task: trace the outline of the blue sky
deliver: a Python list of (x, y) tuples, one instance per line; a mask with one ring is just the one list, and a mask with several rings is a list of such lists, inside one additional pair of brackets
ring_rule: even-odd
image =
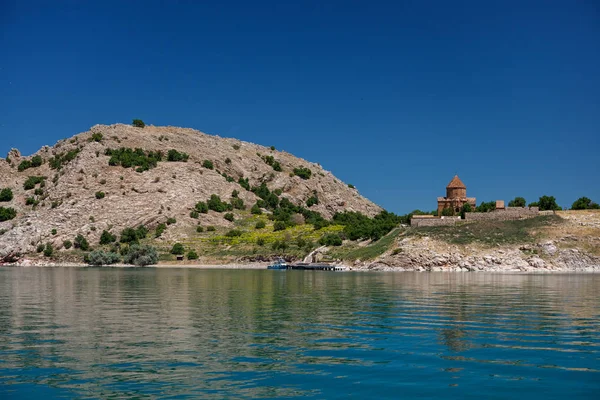
[(151, 124), (190, 127), (211, 133), (276, 147), (321, 164), (344, 181), (355, 185), (362, 194), (394, 213), (405, 213), (416, 208), (432, 210), (453, 175), (457, 172), (478, 202), (522, 196), (532, 202), (542, 195), (554, 195), (563, 207), (584, 195), (600, 203), (600, 6), (595, 1), (438, 1), (272, 1), (0, 1), (0, 156), (14, 146), (27, 155), (97, 124), (128, 123), (135, 117)]

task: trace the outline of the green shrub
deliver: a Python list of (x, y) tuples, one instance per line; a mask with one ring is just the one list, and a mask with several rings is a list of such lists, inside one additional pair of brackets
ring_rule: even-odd
[(80, 150), (76, 148), (75, 150), (71, 150), (66, 153), (60, 153), (49, 159), (49, 164), (51, 169), (55, 169), (60, 170), (62, 167), (64, 165), (76, 158)]
[(237, 197), (233, 197), (231, 200), (231, 204), (234, 209), (245, 210), (245, 208), (246, 208), (243, 200)]
[[(347, 238), (351, 240), (368, 239), (377, 240), (384, 236), (397, 226), (401, 222), (401, 217), (386, 211), (382, 211), (374, 217), (370, 218), (358, 212), (352, 212), (336, 213), (333, 218), (334, 224), (344, 225), (344, 233)], [(315, 229), (317, 229), (317, 224), (321, 224), (320, 219), (310, 216), (316, 220)]]
[(23, 186), (25, 190), (29, 190), (34, 188), (37, 184), (42, 184), (46, 178), (47, 177), (39, 176), (29, 176), (26, 181), (25, 181)]
[(232, 146), (234, 150), (238, 150), (240, 149), (240, 145), (238, 144), (233, 144)]
[(465, 219), (466, 215), (464, 215), (468, 212), (472, 212), (472, 208), (470, 204), (469, 203), (465, 203), (462, 207), (460, 213), (461, 219)]
[(323, 236), (319, 239), (319, 243), (320, 245), (331, 246), (341, 246), (342, 244), (342, 239), (338, 234), (330, 233)]
[(26, 205), (30, 205), (37, 206), (39, 203), (40, 202), (33, 197), (27, 197), (25, 203)]
[(277, 161), (274, 161), (272, 165), (273, 170), (278, 171), (276, 172), (281, 172), (282, 170), (281, 164)]
[(496, 202), (494, 201), (491, 201), (487, 202), (481, 202), (480, 205), (475, 208), (475, 212), (490, 212), (495, 210), (496, 206)]
[(287, 229), (285, 228), (287, 227), (285, 222), (281, 221), (276, 221), (274, 224), (274, 231), (279, 231)]
[(162, 223), (156, 227), (155, 236), (156, 238), (160, 237), (165, 230), (166, 228), (166, 224)]
[(39, 155), (35, 155), (31, 160), (25, 160), (20, 163), (18, 167), (18, 171), (23, 171), (30, 168), (40, 167), (43, 163), (43, 159)]
[(173, 217), (169, 217), (166, 222), (168, 224), (166, 225), (171, 225), (176, 223), (177, 222), (175, 218)]
[(69, 240), (64, 240), (63, 243), (64, 248), (66, 249), (70, 249), (72, 246), (72, 242)]
[(544, 195), (539, 198), (538, 202), (540, 211), (555, 210), (560, 210), (561, 208), (557, 205), (556, 200), (554, 196), (548, 196)]
[(240, 177), (238, 180), (238, 183), (241, 184), (239, 185), (245, 189), (245, 190), (250, 191), (251, 189), (248, 178), (244, 178)]
[(116, 241), (117, 237), (106, 230), (103, 230), (103, 231), (100, 238), (99, 244), (102, 245), (106, 245), (112, 243)]
[(0, 202), (8, 202), (12, 200), (14, 196), (12, 190), (9, 188), (3, 188), (0, 192)]
[(103, 134), (98, 132), (99, 133), (93, 133), (90, 138), (89, 140), (90, 142), (94, 141), (97, 142), (101, 142), (103, 138)]
[(56, 229), (52, 229), (51, 232), (52, 235), (56, 235), (57, 234), (57, 230)]
[(206, 230), (211, 232), (216, 231), (216, 228), (213, 226), (207, 226)]
[(101, 191), (97, 191), (95, 194), (96, 199), (101, 199), (105, 197), (105, 193)]
[(137, 167), (135, 171), (141, 173), (157, 166), (158, 162), (162, 161), (163, 155), (162, 151), (152, 152), (153, 151), (146, 152), (139, 148), (133, 149), (129, 148), (109, 149), (111, 148), (105, 150), (105, 155), (110, 156), (109, 163), (110, 166), (121, 166), (124, 168), (128, 168)]
[(261, 221), (257, 221), (257, 223), (255, 225), (255, 229), (262, 229), (266, 227), (266, 223), (264, 221), (260, 220)]
[(254, 204), (251, 209), (251, 213), (255, 215), (260, 215), (262, 214), (262, 210), (261, 209), (258, 205), (259, 204)]
[(261, 237), (257, 238), (256, 242), (258, 246), (264, 246), (265, 243), (265, 239)]
[(200, 218), (199, 217), (199, 215), (198, 211), (194, 210), (193, 209), (190, 213), (190, 217), (196, 219)]
[(275, 151), (276, 147), (275, 149), (275, 146), (270, 146), (270, 150), (273, 151)]
[(348, 184), (348, 188), (355, 189), (355, 186), (352, 184)]
[(204, 229), (203, 227), (199, 225), (199, 226), (196, 227), (196, 231), (197, 233), (201, 233), (205, 230)]
[(196, 202), (195, 209), (200, 213), (204, 213), (205, 215), (208, 211), (208, 207), (207, 203), (201, 201), (197, 203)]
[(149, 245), (141, 245), (135, 244), (130, 246), (126, 253), (124, 258), (124, 262), (128, 264), (133, 264), (138, 266), (142, 266), (156, 264), (158, 260), (158, 254), (155, 248)]
[(236, 229), (233, 229), (229, 231), (225, 234), (225, 236), (230, 237), (238, 237), (242, 235), (244, 233), (240, 230)]
[(293, 173), (295, 174), (294, 175), (298, 176), (303, 179), (306, 180), (310, 178), (312, 174), (312, 172), (310, 169), (303, 167), (299, 167), (301, 168), (294, 168)]
[(145, 127), (145, 123), (140, 119), (133, 119), (132, 124), (134, 127), (143, 128)]
[(54, 252), (53, 246), (49, 243), (47, 243), (45, 247), (43, 252), (45, 257), (51, 257), (53, 254), (53, 250)]
[(231, 159), (227, 157), (225, 160), (225, 163), (229, 165), (230, 163), (231, 165)]
[(311, 207), (311, 206), (319, 204), (319, 201), (316, 195), (314, 195), (307, 199), (306, 204), (307, 207)]
[(214, 194), (213, 193), (207, 203), (208, 208), (211, 210), (218, 212), (222, 212), (230, 210), (234, 208), (229, 204), (225, 202), (222, 201), (218, 195)]
[(145, 238), (147, 235), (148, 231), (145, 226), (142, 225), (137, 228), (126, 228), (122, 230), (120, 238), (120, 243), (138, 243), (139, 240)]
[(177, 162), (181, 161), (186, 163), (189, 158), (189, 155), (183, 152), (181, 153), (174, 149), (172, 149), (168, 151), (167, 156), (167, 161), (173, 162)]
[(36, 248), (36, 252), (40, 253), (44, 251), (45, 247), (46, 246), (42, 244), (38, 244)]
[(188, 261), (189, 260), (194, 260), (198, 259), (198, 255), (194, 250), (190, 250), (187, 254)]
[(83, 251), (85, 251), (89, 250), (89, 244), (87, 240), (83, 235), (79, 234), (75, 237), (74, 242), (74, 247), (79, 249)]
[(209, 160), (204, 160), (202, 164), (203, 167), (208, 169), (213, 170), (214, 168), (213, 162)]
[(106, 265), (111, 265), (117, 263), (121, 261), (121, 256), (114, 252), (109, 252), (101, 250), (96, 250), (89, 253), (87, 261), (89, 265), (99, 266)]
[(18, 171), (20, 171), (20, 172), (25, 170), (31, 168), (31, 161), (27, 160), (23, 160), (18, 166)]
[(171, 254), (178, 255), (183, 255), (185, 251), (184, 246), (180, 243), (175, 243), (172, 248), (171, 250)]
[(443, 209), (441, 215), (444, 216), (454, 216), (455, 213), (453, 208), (452, 207), (448, 207)]
[(235, 218), (233, 213), (226, 213), (224, 216), (225, 219), (231, 222), (233, 222)]

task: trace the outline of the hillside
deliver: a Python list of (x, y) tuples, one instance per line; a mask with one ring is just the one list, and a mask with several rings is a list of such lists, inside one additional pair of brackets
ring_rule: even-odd
[[(383, 210), (317, 164), (301, 159), (283, 151), (237, 140), (210, 135), (192, 129), (148, 126), (141, 128), (120, 124), (94, 126), (88, 131), (58, 142), (53, 147), (45, 146), (29, 157), (22, 157), (17, 150), (11, 150), (6, 159), (0, 159), (0, 189), (10, 188), (14, 196), (10, 201), (0, 202), (0, 206), (17, 210), (16, 218), (0, 223), (0, 260), (11, 254), (33, 254), (40, 244), (50, 243), (58, 254), (70, 252), (62, 246), (80, 233), (93, 247), (97, 244), (104, 229), (117, 236), (124, 228), (144, 226), (152, 232), (162, 224), (170, 222), (164, 231), (152, 239), (166, 248), (176, 241), (191, 243), (198, 239), (208, 242), (210, 237), (203, 228), (216, 227), (213, 235), (222, 234), (244, 222), (252, 221), (261, 217), (248, 211), (260, 200), (256, 189), (263, 183), (279, 202), (286, 199), (293, 204), (317, 212), (328, 220), (337, 211), (356, 211), (371, 217)], [(207, 202), (213, 193), (226, 203), (236, 196), (244, 205), (232, 210), (233, 222), (224, 218), (224, 213), (213, 211), (193, 213), (197, 202)], [(130, 165), (135, 153), (118, 153), (120, 148), (137, 149), (141, 165)], [(296, 215), (297, 222), (302, 225), (303, 217)], [(161, 161), (156, 161), (158, 152), (162, 153)], [(197, 226), (201, 226), (204, 233), (197, 233)]]

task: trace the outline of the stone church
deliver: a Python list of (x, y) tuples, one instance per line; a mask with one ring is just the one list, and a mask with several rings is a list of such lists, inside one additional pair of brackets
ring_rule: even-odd
[(470, 204), (473, 210), (476, 208), (476, 198), (473, 197), (469, 198), (466, 194), (466, 186), (456, 174), (446, 188), (446, 197), (438, 197), (438, 206), (437, 210), (438, 216), (442, 216), (442, 211), (446, 208), (452, 208), (455, 213), (459, 213), (464, 204)]

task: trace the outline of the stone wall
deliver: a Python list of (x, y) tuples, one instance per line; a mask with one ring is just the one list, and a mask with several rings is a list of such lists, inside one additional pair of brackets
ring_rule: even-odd
[(488, 220), (514, 220), (526, 218), (531, 218), (540, 215), (539, 208), (537, 207), (508, 207), (503, 210), (496, 210), (491, 212), (483, 213), (471, 212), (465, 213), (465, 218), (467, 221)]
[(440, 226), (449, 226), (454, 225), (461, 220), (459, 216), (457, 217), (444, 217), (438, 218), (412, 218), (410, 223), (412, 227), (419, 227)]

